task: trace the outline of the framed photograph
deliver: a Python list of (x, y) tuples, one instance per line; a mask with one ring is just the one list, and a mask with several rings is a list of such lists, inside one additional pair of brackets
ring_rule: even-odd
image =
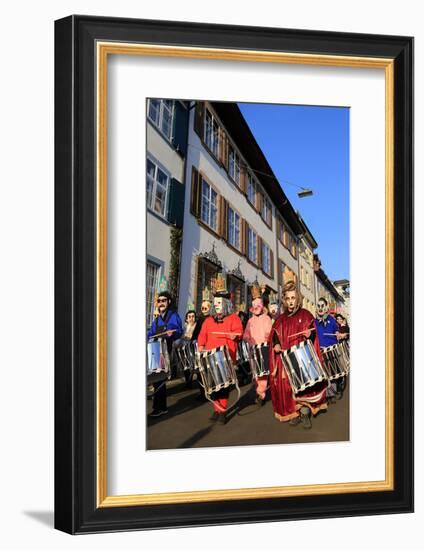
[(71, 16), (55, 22), (55, 526), (68, 534), (410, 512), (413, 506), (413, 38), (403, 37), (79, 16)]

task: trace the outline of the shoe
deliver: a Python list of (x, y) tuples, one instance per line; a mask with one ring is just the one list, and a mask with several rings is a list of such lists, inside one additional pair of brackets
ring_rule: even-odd
[(257, 396), (255, 400), (256, 405), (259, 407), (261, 407), (265, 405), (265, 399), (263, 399), (259, 396)]
[(300, 419), (302, 423), (302, 427), (305, 429), (310, 429), (312, 428), (312, 424), (310, 416), (310, 413), (306, 414), (305, 413), (301, 413)]
[(226, 424), (226, 417), (225, 413), (219, 413), (218, 416), (218, 423), (224, 425)]
[(293, 418), (289, 421), (289, 425), (292, 426), (297, 426), (301, 421), (301, 420), (300, 416), (298, 416)]
[(153, 410), (149, 415), (149, 417), (155, 418), (166, 414), (168, 413), (168, 410)]
[(217, 421), (220, 415), (217, 411), (216, 412), (215, 410), (209, 419), (210, 422), (214, 422)]
[(335, 397), (336, 400), (341, 400), (343, 396), (343, 392), (338, 392)]

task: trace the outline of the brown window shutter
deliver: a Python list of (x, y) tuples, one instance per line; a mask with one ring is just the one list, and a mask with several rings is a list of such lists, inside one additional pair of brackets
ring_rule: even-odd
[(194, 129), (203, 141), (204, 135), (204, 119), (205, 107), (205, 103), (201, 101), (197, 101), (199, 102), (196, 102), (195, 112), (194, 125)]
[(273, 251), (270, 247), (270, 258), (271, 274), (270, 272), (271, 278), (274, 278), (274, 256)]
[(200, 217), (200, 211), (201, 189), (201, 178), (200, 174), (194, 166), (192, 168), (192, 178), (191, 195), (190, 210), (192, 214), (196, 217)]
[(220, 127), (219, 130), (219, 159), (222, 164), (227, 168), (227, 140), (226, 135), (224, 130)]
[(257, 236), (257, 264), (261, 269), (262, 267), (262, 241), (261, 237)]
[(243, 193), (246, 194), (247, 186), (247, 167), (243, 164), (241, 164), (240, 169), (240, 188)]
[(221, 195), (220, 200), (220, 214), (219, 212), (220, 220), (220, 236), (224, 238), (225, 239), (227, 239), (227, 230), (228, 222), (227, 224), (228, 214), (228, 204), (226, 200)]
[(262, 214), (263, 194), (259, 191), (257, 193), (256, 208), (260, 215), (262, 215)]
[(248, 225), (246, 221), (247, 220), (242, 219), (242, 254), (247, 256), (248, 247), (247, 246), (247, 241)]

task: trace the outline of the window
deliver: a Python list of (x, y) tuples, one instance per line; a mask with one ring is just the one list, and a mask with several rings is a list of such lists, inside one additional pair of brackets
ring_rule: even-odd
[(148, 117), (161, 132), (170, 140), (172, 136), (172, 131), (174, 111), (174, 103), (172, 100), (168, 100), (150, 99), (148, 107)]
[(249, 228), (248, 226), (248, 251), (247, 249), (248, 255), (248, 259), (254, 263), (257, 263), (257, 235), (250, 226)]
[(212, 114), (206, 109), (205, 119), (204, 134), (204, 141), (207, 146), (214, 155), (218, 158), (219, 144), (219, 127), (217, 122), (214, 118)]
[(284, 286), (285, 281), (284, 279), (284, 275), (286, 267), (285, 263), (281, 260), (279, 260), (279, 284), (282, 286)]
[(232, 179), (239, 185), (240, 183), (240, 159), (238, 155), (235, 150), (231, 147), (229, 149), (229, 174)]
[(159, 214), (165, 216), (166, 207), (169, 184), (169, 178), (165, 172), (158, 167), (151, 159), (147, 159), (147, 176), (146, 178), (147, 182), (146, 197), (147, 207)]
[(240, 217), (238, 213), (234, 211), (230, 206), (228, 209), (228, 241), (232, 246), (238, 250), (240, 250)]
[(207, 286), (210, 291), (213, 292), (215, 287), (215, 279), (221, 268), (208, 260), (201, 258), (198, 259), (197, 279), (196, 300), (197, 310), (200, 311), (202, 300), (202, 293), (206, 286)]
[(154, 310), (155, 304), (155, 294), (157, 287), (158, 283), (159, 267), (157, 264), (147, 261), (146, 282), (146, 317), (147, 327), (150, 327), (153, 321)]
[(271, 224), (271, 204), (269, 200), (263, 195), (262, 198), (262, 210), (261, 214), (264, 221), (270, 226)]
[(216, 192), (202, 177), (201, 183), (202, 183), (201, 190), (202, 188), (201, 205), (201, 220), (215, 231), (217, 231), (217, 207), (218, 197)]
[(256, 206), (256, 187), (255, 182), (251, 174), (249, 172), (247, 175), (247, 197), (250, 203), (254, 206)]
[(271, 275), (271, 255), (269, 246), (262, 242), (262, 268), (264, 272), (268, 275)]
[(234, 308), (234, 311), (238, 311), (239, 307), (243, 300), (244, 292), (244, 285), (243, 281), (231, 275), (228, 275), (227, 278), (228, 289), (230, 293), (230, 298)]

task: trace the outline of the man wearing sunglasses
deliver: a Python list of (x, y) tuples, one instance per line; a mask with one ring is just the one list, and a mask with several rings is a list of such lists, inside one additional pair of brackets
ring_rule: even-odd
[[(317, 303), (316, 310), (316, 321), (317, 331), (321, 348), (324, 349), (330, 346), (336, 345), (340, 339), (339, 327), (334, 317), (329, 312), (329, 308), (327, 300), (323, 297), (320, 297)], [(328, 403), (335, 403), (336, 399), (341, 399), (342, 395), (342, 387), (338, 380), (331, 382), (327, 392)]]
[[(173, 342), (181, 337), (183, 333), (182, 321), (178, 313), (173, 306), (172, 298), (169, 292), (165, 291), (161, 291), (158, 296), (157, 303), (159, 314), (154, 320), (148, 332), (148, 338), (161, 337), (165, 339), (167, 345), (169, 357), (171, 357), (172, 347)], [(153, 401), (153, 409), (149, 417), (158, 417), (167, 413), (167, 396), (166, 383), (161, 381), (153, 384), (154, 388)]]

